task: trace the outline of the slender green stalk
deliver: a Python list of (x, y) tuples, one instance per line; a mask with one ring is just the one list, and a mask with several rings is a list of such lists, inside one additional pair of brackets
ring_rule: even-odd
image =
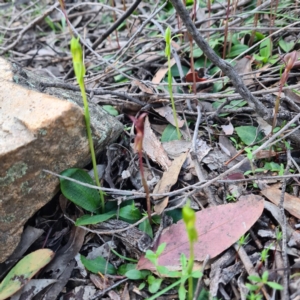
[(191, 300), (193, 299), (193, 278), (191, 275), (193, 271), (193, 267), (195, 258), (194, 253), (194, 244), (197, 240), (198, 237), (197, 232), (195, 226), (196, 218), (194, 210), (190, 208), (188, 202), (187, 204), (183, 209), (182, 214), (183, 212), (183, 219), (186, 226), (190, 247), (190, 254), (187, 267), (188, 281), (188, 299)]
[(165, 39), (166, 45), (165, 50), (165, 54), (168, 60), (168, 89), (170, 96), (172, 107), (173, 115), (176, 127), (177, 135), (177, 136), (180, 141), (181, 135), (180, 131), (179, 129), (177, 117), (175, 104), (173, 95), (172, 84), (171, 64), (171, 31), (169, 26), (166, 30), (165, 35)]
[[(95, 179), (97, 186), (101, 187), (99, 180), (97, 169), (96, 159), (93, 142), (90, 121), (90, 117), (87, 98), (85, 90), (84, 79), (85, 71), (85, 67), (83, 61), (82, 49), (79, 42), (79, 38), (72, 37), (71, 42), (71, 50), (73, 62), (74, 69), (77, 81), (79, 85), (84, 105), (84, 113), (87, 131), (88, 139), (91, 155), (94, 174)], [(104, 212), (105, 208), (104, 195), (103, 191), (99, 190), (101, 205), (102, 212)]]

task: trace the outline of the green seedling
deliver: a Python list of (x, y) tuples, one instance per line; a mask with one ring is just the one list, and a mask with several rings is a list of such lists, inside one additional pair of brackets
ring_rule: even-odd
[[(85, 72), (85, 67), (83, 61), (83, 57), (82, 48), (79, 41), (79, 38), (72, 37), (71, 42), (71, 51), (75, 75), (80, 88), (81, 93), (84, 105), (84, 113), (89, 144), (91, 155), (93, 168), (94, 172), (94, 176), (97, 186), (101, 187), (99, 179), (97, 168), (96, 158), (95, 154), (93, 141), (92, 136), (89, 111), (87, 98), (85, 90), (84, 80)], [(104, 212), (105, 208), (104, 193), (100, 190), (99, 190), (102, 212)]]
[(83, 265), (84, 265), (86, 269), (95, 274), (98, 274), (100, 271), (100, 273), (113, 275), (116, 274), (116, 270), (114, 266), (106, 261), (103, 257), (100, 256), (95, 258), (96, 259), (87, 259), (85, 256), (81, 255), (80, 254), (80, 259)]
[(233, 194), (227, 194), (226, 196), (226, 200), (229, 202), (235, 202), (237, 199), (235, 195)]
[(151, 205), (149, 193), (149, 188), (146, 180), (144, 175), (144, 171), (142, 157), (143, 159), (142, 150), (143, 146), (144, 130), (144, 119), (147, 115), (148, 114), (144, 113), (137, 118), (130, 116), (129, 116), (133, 123), (135, 127), (137, 132), (136, 134), (135, 141), (134, 146), (135, 144), (135, 150), (138, 154), (139, 158), (139, 166), (141, 174), (142, 183), (146, 194), (146, 201), (148, 218), (150, 223), (152, 222), (151, 219)]
[[(162, 295), (174, 287), (179, 286), (178, 293), (180, 300), (185, 300), (187, 292), (185, 288), (186, 281), (188, 281), (188, 298), (189, 300), (193, 298), (193, 278), (200, 278), (203, 274), (199, 271), (193, 271), (193, 267), (195, 258), (194, 253), (194, 244), (197, 240), (197, 232), (195, 226), (196, 216), (195, 218), (195, 213), (187, 204), (182, 211), (183, 219), (186, 226), (190, 247), (190, 256), (188, 260), (184, 254), (181, 254), (180, 260), (182, 268), (182, 272), (176, 271), (171, 271), (166, 267), (160, 265), (158, 259), (165, 249), (166, 243), (160, 244), (155, 253), (151, 250), (147, 250), (145, 256), (154, 266), (159, 277), (157, 278), (144, 271), (132, 270), (128, 271), (125, 275), (131, 279), (147, 279), (149, 286), (149, 291), (152, 293), (158, 290), (162, 282), (164, 277), (174, 278), (179, 277), (180, 278), (148, 299), (149, 300), (153, 300)], [(139, 287), (144, 287), (144, 283)]]
[[(275, 290), (283, 290), (283, 286), (275, 282), (272, 282), (268, 281), (268, 277), (269, 275), (268, 271), (265, 271), (262, 275), (261, 277), (252, 275), (250, 276), (248, 276), (248, 280), (254, 282), (253, 284), (246, 284), (246, 286), (249, 290), (251, 292), (255, 292), (256, 294), (260, 292), (262, 288), (266, 285)], [(257, 299), (252, 297), (247, 299)]]
[(173, 95), (172, 84), (171, 62), (171, 40), (172, 42), (171, 34), (171, 30), (169, 26), (166, 30), (165, 35), (165, 40), (166, 44), (165, 51), (165, 56), (167, 57), (168, 61), (168, 90), (170, 95), (173, 113), (174, 120), (176, 127), (178, 141), (179, 139), (180, 141), (181, 135), (178, 124), (177, 115), (174, 99)]
[(245, 245), (249, 242), (249, 238), (250, 234), (249, 233), (245, 236), (246, 235), (241, 236), (239, 240), (237, 242), (238, 247), (236, 255), (236, 260), (238, 257), (238, 253), (241, 247)]
[[(159, 257), (162, 253), (166, 247), (166, 243), (163, 243), (157, 247), (156, 253), (151, 250), (146, 251), (145, 257), (150, 260), (155, 267), (159, 277), (152, 275), (150, 271), (144, 270), (140, 271), (135, 269), (130, 270), (125, 273), (125, 276), (132, 280), (145, 280), (148, 284), (149, 288), (149, 292), (153, 294), (158, 291), (163, 281), (163, 277), (179, 277), (181, 272), (170, 271), (164, 266), (159, 265), (158, 260)], [(144, 281), (139, 287), (139, 289), (143, 289), (145, 285)], [(175, 286), (181, 282), (179, 280)], [(155, 299), (157, 295), (152, 298)]]
[[(200, 271), (192, 271), (193, 264), (194, 260), (193, 257), (188, 263), (186, 256), (183, 254), (181, 255), (180, 260), (182, 268), (182, 272), (172, 271), (169, 270), (164, 266), (159, 265), (158, 260), (159, 257), (165, 249), (166, 245), (165, 242), (158, 247), (156, 252), (150, 251), (152, 250), (147, 250), (145, 257), (150, 260), (155, 267), (158, 274), (159, 274), (160, 278), (155, 278), (152, 274), (150, 279), (148, 275), (148, 283), (155, 287), (155, 288), (162, 283), (161, 277), (166, 277), (173, 278), (180, 277), (180, 279), (174, 282), (151, 297), (147, 300), (153, 300), (179, 285), (178, 293), (180, 300), (186, 300), (186, 293), (185, 284), (188, 279), (189, 282), (189, 298), (187, 299), (191, 299), (190, 294), (193, 298), (193, 285), (191, 285), (192, 288), (190, 289), (190, 279), (196, 278), (200, 278), (202, 275)], [(194, 233), (190, 232), (191, 235), (194, 236)], [(148, 289), (150, 290), (150, 285)], [(126, 276), (128, 275), (126, 272)], [(152, 286), (151, 290), (153, 290)]]
[(262, 267), (263, 265), (266, 261), (269, 256), (269, 252), (271, 247), (272, 247), (273, 244), (271, 243), (268, 248), (263, 249), (261, 253), (260, 254), (260, 262), (258, 266), (257, 267), (258, 272)]
[(239, 248), (245, 245), (249, 242), (250, 233), (249, 233), (246, 235), (241, 236), (241, 237), (238, 241), (237, 243), (239, 247)]

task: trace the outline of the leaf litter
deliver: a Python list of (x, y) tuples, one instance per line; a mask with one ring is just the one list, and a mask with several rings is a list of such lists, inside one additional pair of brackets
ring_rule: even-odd
[[(63, 299), (81, 297), (88, 299), (105, 296), (114, 299), (126, 295), (127, 299), (150, 297), (149, 290), (132, 281), (129, 286), (122, 282), (125, 272), (122, 268), (135, 268), (135, 262), (125, 263), (126, 259), (139, 259), (138, 268), (155, 269), (141, 254), (151, 245), (150, 235), (154, 237), (155, 248), (166, 239), (167, 247), (159, 258), (159, 264), (180, 270), (178, 254), (182, 252), (189, 256), (185, 228), (180, 220), (180, 211), (186, 199), (190, 199), (192, 207), (196, 210), (199, 239), (196, 245), (197, 265), (209, 255), (211, 260), (207, 265), (200, 286), (213, 297), (233, 299), (235, 292), (245, 299), (249, 293), (245, 286), (248, 281), (243, 272), (249, 270), (243, 253), (247, 255), (257, 275), (261, 276), (263, 268), (268, 270), (274, 281), (282, 283), (290, 295), (286, 294), (281, 299), (296, 299), (298, 282), (295, 269), (290, 269), (288, 263), (296, 266), (300, 256), (298, 171), (299, 155), (299, 133), (284, 137), (292, 127), (283, 132), (272, 146), (268, 145), (252, 157), (251, 153), (272, 135), (272, 118), (269, 113), (274, 107), (276, 96), (281, 94), (279, 120), (274, 132), (278, 131), (299, 112), (299, 59), (290, 64), (289, 57), (298, 58), (295, 52), (299, 45), (294, 30), (298, 30), (297, 23), (293, 24), (289, 14), (278, 3), (278, 16), (266, 11), (260, 14), (259, 27), (254, 21), (252, 30), (246, 27), (237, 35), (231, 22), (227, 30), (219, 20), (226, 20), (226, 2), (214, 3), (208, 8), (199, 8), (195, 15), (195, 22), (202, 22), (201, 32), (211, 47), (232, 65), (242, 79), (242, 83), (258, 98), (264, 109), (246, 103), (245, 95), (241, 97), (224, 72), (220, 72), (219, 66), (213, 64), (195, 44), (190, 52), (189, 43), (180, 36), (172, 44), (174, 50), (171, 58), (173, 91), (177, 110), (177, 118), (183, 138), (178, 141), (174, 127), (175, 121), (169, 103), (166, 80), (168, 69), (163, 51), (164, 43), (160, 36), (165, 29), (164, 20), (168, 14), (173, 17), (167, 20), (179, 33), (182, 20), (175, 18), (175, 12), (165, 8), (152, 18), (154, 27), (141, 27), (142, 21), (132, 14), (97, 50), (105, 61), (113, 57), (108, 66), (87, 51), (85, 61), (88, 72), (86, 86), (93, 102), (97, 103), (124, 123), (126, 129), (117, 142), (119, 150), (109, 149), (98, 159), (104, 167), (104, 187), (108, 187), (105, 222), (75, 229), (73, 222), (95, 211), (94, 218), (98, 216), (95, 190), (88, 189), (80, 195), (74, 192), (74, 205), (62, 197), (36, 215), (26, 228), (21, 246), (11, 258), (11, 262), (0, 268), (2, 281), (14, 265), (34, 249), (50, 248), (56, 253), (52, 262), (36, 275), (38, 282), (32, 280), (32, 287), (44, 295), (44, 299), (59, 297)], [(16, 3), (13, 10), (0, 10), (4, 25), (21, 33), (17, 44), (12, 44), (15, 32), (1, 29), (1, 51), (21, 65), (34, 69), (38, 75), (71, 78), (71, 63), (68, 46), (68, 30), (57, 10), (34, 26), (35, 15), (48, 8), (37, 3), (28, 14)], [(149, 113), (145, 123), (143, 145), (145, 172), (153, 202), (151, 207), (162, 216), (153, 216), (153, 225), (144, 220), (134, 227), (134, 222), (140, 219), (145, 210), (143, 190), (136, 157), (130, 145), (132, 141), (126, 130), (131, 126), (128, 116), (141, 111)], [(115, 21), (111, 11), (104, 5), (89, 26), (87, 36), (82, 30), (96, 11), (96, 3), (91, 2), (70, 7), (67, 2), (70, 21), (90, 45)], [(101, 262), (118, 270), (118, 274), (110, 274), (104, 267), (102, 276), (91, 273), (88, 261), (79, 259), (80, 254), (88, 259), (93, 255), (104, 258)], [(217, 177), (226, 181), (214, 181), (208, 189), (199, 187), (197, 174), (188, 151), (195, 148), (197, 160), (207, 181)], [(228, 10), (233, 22), (252, 21), (244, 14), (248, 8), (237, 3), (233, 10)], [(236, 251), (234, 244), (251, 230), (251, 239)], [(262, 27), (265, 20), (278, 29), (276, 38)], [(151, 5), (145, 2), (143, 7), (136, 8), (137, 13), (153, 12)], [(260, 258), (263, 247), (269, 249), (270, 259), (262, 263)], [(177, 224), (162, 226), (166, 214)], [(139, 33), (128, 43), (128, 30)], [(27, 293), (30, 286), (26, 285), (15, 297), (21, 293)], [(30, 239), (27, 234), (35, 229), (39, 231)], [(278, 90), (283, 77), (285, 82), (282, 93)], [(14, 10), (19, 13), (19, 19), (11, 19)], [(116, 3), (116, 11), (122, 13), (124, 8)], [(202, 107), (200, 117), (195, 107), (200, 103)], [(196, 96), (194, 95), (193, 74), (196, 78)], [(228, 33), (230, 37), (224, 48), (224, 37)], [(274, 177), (283, 174), (291, 177), (285, 179)], [(119, 289), (105, 290), (119, 283)], [(134, 99), (143, 102), (144, 106), (130, 101)], [(277, 182), (276, 186), (266, 186), (270, 181)], [(81, 188), (71, 186), (74, 191), (85, 191)], [(85, 194), (93, 200), (86, 204)], [(116, 216), (127, 219), (118, 223)], [(28, 30), (20, 32), (24, 23)], [(267, 289), (265, 296), (275, 292)], [(281, 271), (289, 269), (291, 276)], [(103, 245), (111, 245), (104, 252)], [(200, 121), (198, 128), (195, 127), (198, 117)], [(284, 188), (284, 201), (280, 200)], [(251, 12), (249, 18), (258, 16)], [(202, 32), (206, 27), (211, 33)], [(243, 159), (242, 166), (235, 167)], [(217, 176), (228, 171), (222, 178)], [(191, 67), (191, 56), (195, 65)], [(278, 275), (285, 276), (283, 282)], [(238, 23), (241, 29), (245, 23)], [(172, 297), (178, 297), (176, 290)], [(240, 14), (237, 20), (234, 13)], [(159, 205), (158, 199), (164, 199)]]

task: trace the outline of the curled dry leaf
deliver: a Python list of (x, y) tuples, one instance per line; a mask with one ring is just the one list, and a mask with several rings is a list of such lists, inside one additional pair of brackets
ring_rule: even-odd
[[(264, 204), (263, 198), (253, 194), (241, 197), (239, 202), (211, 207), (196, 213), (196, 229), (198, 233), (198, 241), (194, 244), (195, 261), (203, 261), (208, 254), (212, 259), (232, 245), (253, 226), (263, 212)], [(182, 220), (177, 223), (165, 229), (161, 235), (154, 250), (155, 252), (157, 246), (164, 242), (167, 244), (165, 250), (159, 257), (158, 264), (168, 267), (171, 270), (180, 270), (180, 256), (183, 252), (188, 258), (189, 254), (189, 243), (185, 226)], [(144, 256), (138, 261), (137, 269), (142, 269), (155, 270), (155, 267)]]
[(171, 162), (168, 157), (160, 142), (154, 133), (150, 126), (150, 123), (148, 117), (146, 117), (144, 125), (143, 149), (148, 156), (149, 156), (151, 160), (159, 164), (163, 169), (163, 170), (167, 170), (171, 164)]
[[(166, 75), (168, 71), (168, 62), (166, 62), (157, 72), (153, 77), (152, 82), (152, 83), (157, 84), (159, 84)], [(173, 57), (170, 61), (171, 68), (176, 63), (174, 58)]]
[[(170, 191), (172, 186), (177, 182), (179, 173), (184, 162), (187, 156), (187, 153), (182, 153), (180, 156), (174, 159), (171, 165), (167, 171), (165, 171), (161, 179), (157, 184), (154, 189), (153, 193), (155, 194), (166, 193)], [(159, 214), (161, 214), (164, 208), (167, 206), (169, 197), (165, 197), (162, 199), (160, 199), (162, 197), (156, 196), (158, 197), (153, 197), (155, 201), (159, 199), (161, 200), (154, 207), (155, 212)]]

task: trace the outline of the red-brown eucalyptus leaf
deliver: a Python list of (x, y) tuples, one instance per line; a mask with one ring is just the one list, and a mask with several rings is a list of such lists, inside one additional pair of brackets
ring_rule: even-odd
[[(203, 261), (208, 254), (212, 259), (228, 248), (233, 244), (253, 226), (263, 212), (264, 204), (263, 198), (253, 194), (240, 197), (240, 201), (234, 203), (211, 207), (196, 213), (196, 227), (198, 234), (198, 242), (194, 244), (195, 261)], [(157, 245), (166, 242), (167, 245), (164, 251), (158, 259), (159, 264), (167, 267), (171, 270), (180, 270), (180, 256), (183, 252), (188, 258), (189, 254), (189, 244), (185, 226), (182, 220), (177, 223), (165, 229), (158, 240)], [(137, 269), (142, 269), (155, 270), (154, 265), (143, 256), (138, 262)], [(152, 251), (156, 252), (156, 248)]]

